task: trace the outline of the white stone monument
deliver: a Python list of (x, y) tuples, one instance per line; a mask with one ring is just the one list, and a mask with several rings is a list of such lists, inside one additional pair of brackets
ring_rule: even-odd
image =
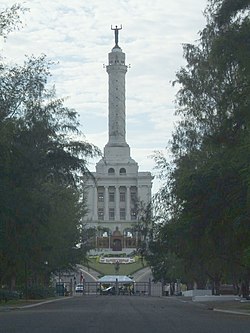
[(125, 62), (125, 55), (118, 44), (118, 35), (121, 28), (115, 27), (111, 27), (115, 34), (115, 44), (108, 56), (108, 65), (105, 67), (109, 77), (108, 110), (108, 143), (105, 145), (103, 158), (96, 165), (96, 172), (93, 172), (94, 179), (89, 178), (86, 184), (86, 188), (88, 203), (88, 212), (85, 221), (89, 227), (94, 227), (98, 229), (99, 233), (96, 238), (96, 247), (104, 251), (120, 251), (126, 249), (132, 249), (137, 247), (138, 240), (133, 228), (138, 220), (138, 202), (142, 202), (146, 206), (151, 200), (151, 191), (153, 178), (150, 172), (138, 172), (138, 165), (130, 155), (130, 148), (126, 141), (126, 124), (125, 101), (125, 76), (128, 68)]

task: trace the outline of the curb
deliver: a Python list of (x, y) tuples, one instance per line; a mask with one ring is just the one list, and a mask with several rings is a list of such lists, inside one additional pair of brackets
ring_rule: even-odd
[(73, 296), (67, 296), (67, 298), (62, 298), (54, 299), (46, 301), (44, 301), (37, 303), (26, 305), (18, 307), (15, 307), (15, 309), (31, 308), (34, 307), (39, 306), (41, 305), (50, 303), (63, 300), (73, 298)]
[(59, 298), (40, 302), (32, 304), (25, 305), (21, 306), (5, 307), (0, 308), (0, 312), (16, 310), (18, 310), (30, 308), (36, 307), (41, 305), (50, 303), (59, 301), (68, 299), (73, 298), (73, 296), (69, 296), (65, 298)]
[(213, 311), (218, 312), (226, 313), (230, 314), (241, 315), (245, 315), (250, 316), (250, 313), (246, 312), (239, 311), (235, 310), (226, 310), (215, 308), (214, 307)]

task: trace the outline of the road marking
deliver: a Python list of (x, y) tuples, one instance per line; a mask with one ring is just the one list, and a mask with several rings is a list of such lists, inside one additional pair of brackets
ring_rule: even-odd
[(94, 281), (97, 281), (97, 279), (91, 274), (85, 270), (81, 268), (80, 267), (80, 271), (86, 274), (91, 277)]
[(213, 311), (218, 312), (226, 313), (230, 314), (241, 315), (245, 315), (250, 316), (250, 313), (248, 312), (239, 311), (235, 310), (227, 310), (215, 308), (214, 307)]

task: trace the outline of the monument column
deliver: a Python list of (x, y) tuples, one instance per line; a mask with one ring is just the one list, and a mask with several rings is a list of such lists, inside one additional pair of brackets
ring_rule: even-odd
[(127, 146), (126, 140), (125, 119), (125, 75), (127, 71), (127, 67), (125, 64), (125, 55), (122, 51), (118, 44), (118, 31), (122, 28), (117, 28), (117, 25), (115, 29), (110, 28), (115, 31), (115, 45), (112, 50), (109, 54), (109, 63), (107, 67), (106, 65), (106, 70), (109, 76), (109, 135), (109, 139), (108, 146)]

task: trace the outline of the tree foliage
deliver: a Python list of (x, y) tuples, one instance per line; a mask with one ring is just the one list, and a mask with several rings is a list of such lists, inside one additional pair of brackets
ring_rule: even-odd
[[(43, 54), (39, 57), (29, 57), (22, 66), (18, 65), (7, 65), (3, 63), (0, 67), (0, 212), (0, 282), (14, 285), (16, 280), (19, 284), (29, 279), (30, 283), (46, 281), (50, 273), (60, 269), (69, 267), (79, 261), (79, 255), (84, 253), (80, 247), (76, 252), (76, 246), (81, 240), (81, 230), (82, 218), (86, 210), (82, 183), (83, 177), (91, 176), (87, 166), (88, 159), (100, 153), (98, 148), (78, 138), (83, 136), (78, 129), (79, 125), (77, 112), (64, 106), (64, 100), (56, 98), (55, 88), (48, 88), (48, 81), (51, 64)], [(14, 6), (0, 14), (0, 23), (2, 35), (12, 30), (19, 19), (18, 13), (19, 6)]]
[(23, 7), (19, 4), (15, 4), (5, 9), (1, 10), (0, 15), (0, 36), (6, 38), (9, 33), (14, 30), (19, 28), (18, 27), (22, 24), (21, 18), (21, 14), (25, 12), (27, 9)]
[(197, 45), (188, 44), (184, 46), (184, 56), (187, 62), (186, 67), (179, 70), (174, 83), (180, 86), (177, 96), (177, 113), (181, 118), (172, 137), (171, 148), (173, 159), (168, 165), (162, 156), (155, 156), (158, 165), (165, 175), (167, 183), (158, 193), (158, 205), (162, 209), (166, 222), (163, 226), (164, 235), (171, 234), (171, 240), (166, 244), (165, 251), (174, 253), (182, 262), (186, 276), (204, 286), (209, 278), (217, 288), (221, 281), (238, 283), (244, 280), (249, 284), (249, 256), (250, 226), (250, 189), (249, 185), (250, 165), (250, 70), (249, 66), (250, 50), (249, 35), (250, 31), (249, 8), (249, 1), (210, 0), (206, 10), (207, 26), (201, 31)]

